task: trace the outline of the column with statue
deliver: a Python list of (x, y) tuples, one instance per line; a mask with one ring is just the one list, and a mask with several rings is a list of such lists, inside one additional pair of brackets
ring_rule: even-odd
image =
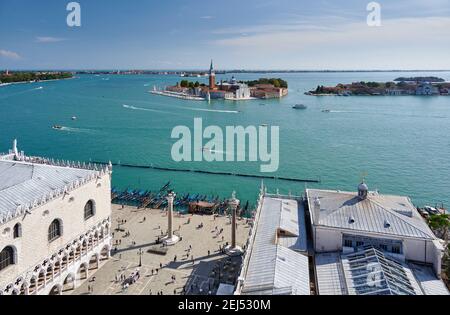
[(236, 226), (237, 222), (236, 217), (237, 216), (236, 212), (240, 202), (236, 197), (236, 193), (234, 192), (233, 191), (231, 199), (228, 200), (228, 205), (231, 211), (232, 216), (231, 225), (231, 244), (225, 248), (225, 251), (227, 255), (232, 256), (237, 256), (242, 255), (243, 252), (241, 247), (237, 246), (236, 241)]

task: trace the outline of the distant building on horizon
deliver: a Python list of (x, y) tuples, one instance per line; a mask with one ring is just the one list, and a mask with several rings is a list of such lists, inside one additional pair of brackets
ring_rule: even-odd
[[(165, 91), (161, 92), (154, 89), (153, 93), (155, 94), (175, 97), (189, 99), (195, 98), (201, 100), (221, 99), (237, 101), (242, 100), (260, 99), (281, 98), (288, 94), (288, 88), (277, 87), (272, 84), (257, 84), (251, 87), (245, 82), (239, 82), (234, 76), (228, 81), (221, 80), (220, 82), (216, 82), (216, 73), (213, 60), (211, 60), (210, 67), (208, 74), (208, 85), (204, 84), (189, 82), (185, 80), (173, 86), (169, 86), (165, 88)], [(182, 77), (190, 76), (183, 72)], [(186, 85), (187, 82), (189, 86)]]
[(209, 87), (212, 91), (213, 90), (216, 88), (216, 81), (215, 72), (213, 64), (213, 60), (211, 60), (210, 68), (209, 73)]

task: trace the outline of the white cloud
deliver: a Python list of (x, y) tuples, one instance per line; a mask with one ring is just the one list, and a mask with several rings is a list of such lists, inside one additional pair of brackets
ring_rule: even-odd
[(20, 55), (18, 53), (11, 51), (0, 49), (0, 57), (2, 57), (12, 59), (20, 59)]
[[(382, 27), (369, 27), (365, 22), (361, 23), (353, 23), (338, 25), (331, 27), (326, 27), (318, 25), (265, 25), (248, 29), (240, 29), (241, 34), (244, 30), (248, 35), (244, 37), (237, 35), (227, 37), (213, 41), (217, 45), (231, 48), (262, 49), (280, 51), (305, 49), (314, 45), (332, 46), (349, 44), (353, 45), (358, 44), (382, 45), (391, 44), (397, 45), (402, 44), (408, 44), (412, 41), (419, 43), (442, 42), (448, 35), (448, 30), (450, 27), (450, 17), (433, 17), (431, 18), (410, 18), (386, 20), (382, 20)], [(218, 33), (226, 34), (226, 31), (221, 30)]]
[[(236, 57), (244, 67), (268, 67), (284, 69), (414, 69), (450, 69), (450, 61), (444, 56), (450, 49), (450, 41), (446, 41), (450, 27), (450, 17), (429, 17), (427, 18), (412, 18), (382, 19), (382, 27), (369, 27), (366, 23), (365, 19), (360, 22), (305, 24), (284, 23), (270, 24), (246, 28), (239, 28), (217, 31), (217, 38), (209, 43), (228, 54)], [(242, 36), (243, 31), (247, 32), (247, 36)]]
[(51, 43), (64, 41), (67, 40), (63, 38), (49, 37), (46, 36), (42, 37), (38, 36), (35, 41), (38, 43)]

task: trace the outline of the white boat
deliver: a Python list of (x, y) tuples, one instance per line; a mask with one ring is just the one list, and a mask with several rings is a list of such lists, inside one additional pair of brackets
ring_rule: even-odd
[(430, 214), (435, 214), (433, 215), (440, 214), (439, 210), (436, 209), (436, 208), (428, 206), (426, 206), (425, 205), (424, 210)]
[(292, 107), (294, 109), (307, 109), (307, 106), (303, 104), (297, 104)]
[(62, 130), (63, 127), (59, 125), (54, 125), (52, 128), (52, 129), (57, 130)]
[(71, 120), (72, 119), (73, 120), (77, 120), (77, 117), (76, 116), (72, 116)]

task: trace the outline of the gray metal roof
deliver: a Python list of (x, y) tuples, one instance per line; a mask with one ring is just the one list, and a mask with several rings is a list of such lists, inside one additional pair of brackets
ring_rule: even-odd
[(341, 263), (340, 258), (340, 254), (337, 252), (330, 253), (321, 253), (315, 255), (315, 264), (317, 281), (318, 291), (319, 295), (346, 295), (347, 293), (346, 286)]
[(443, 281), (437, 278), (434, 273), (431, 267), (412, 263), (409, 263), (409, 268), (410, 266), (412, 272), (417, 280), (423, 292), (427, 295), (450, 295), (450, 293), (446, 287)]
[[(402, 236), (426, 239), (436, 239), (433, 233), (407, 197), (384, 195), (371, 192), (366, 200), (360, 200), (356, 193), (335, 191), (309, 189), (306, 191), (312, 220), (319, 226), (324, 226), (351, 230), (377, 233), (381, 234)], [(315, 200), (319, 200), (320, 204), (320, 211), (315, 211)]]
[(100, 173), (99, 171), (76, 168), (56, 166), (6, 160), (0, 160), (0, 223), (4, 223), (26, 211), (45, 203), (70, 190), (83, 184), (87, 181), (96, 178)]
[[(259, 212), (258, 222), (253, 233), (255, 233), (254, 241), (248, 248), (250, 256), (241, 293), (242, 294), (260, 295), (267, 294), (279, 294), (310, 295), (309, 282), (309, 278), (308, 257), (283, 245), (283, 237), (277, 238), (278, 230), (282, 229), (290, 234), (289, 239), (295, 238), (297, 240), (300, 238), (304, 239), (304, 248), (306, 251), (306, 234), (304, 224), (304, 219), (300, 220), (299, 216), (300, 206), (296, 200), (264, 197), (262, 206)], [(295, 241), (294, 244), (299, 244), (298, 247), (302, 247), (303, 241)]]

